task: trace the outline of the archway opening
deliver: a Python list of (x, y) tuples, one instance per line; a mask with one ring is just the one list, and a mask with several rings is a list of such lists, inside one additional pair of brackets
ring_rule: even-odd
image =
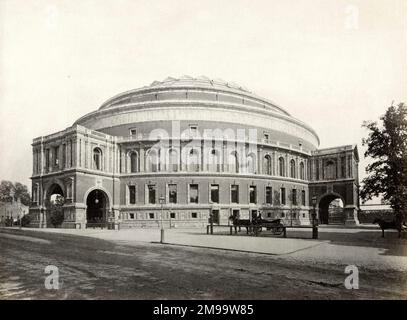
[(47, 197), (47, 202), (55, 203), (57, 200), (58, 199), (64, 199), (64, 193), (62, 189), (59, 185), (59, 184), (54, 183), (48, 188)]
[(101, 190), (96, 189), (92, 191), (88, 194), (86, 202), (87, 206), (86, 213), (87, 221), (87, 225), (97, 224), (101, 224), (107, 222), (107, 217), (109, 204), (107, 195)]
[(47, 212), (47, 223), (53, 227), (60, 227), (64, 220), (64, 211), (63, 206), (65, 202), (64, 192), (59, 184), (53, 183), (48, 189), (47, 196), (46, 194), (45, 204)]
[(319, 205), (319, 220), (320, 224), (343, 224), (345, 219), (344, 212), (344, 204), (340, 196), (334, 194), (330, 194), (325, 196), (320, 200)]

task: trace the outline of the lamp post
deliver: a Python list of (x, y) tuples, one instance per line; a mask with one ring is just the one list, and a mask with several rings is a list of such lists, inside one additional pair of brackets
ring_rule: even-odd
[(161, 195), (159, 198), (159, 202), (161, 206), (160, 222), (161, 226), (160, 235), (160, 243), (164, 243), (164, 235), (163, 218), (163, 206), (165, 202), (165, 197)]
[(312, 233), (312, 237), (313, 239), (317, 239), (318, 237), (318, 229), (316, 221), (316, 209), (317, 197), (314, 195), (311, 200), (313, 206), (312, 219), (312, 226), (313, 230)]

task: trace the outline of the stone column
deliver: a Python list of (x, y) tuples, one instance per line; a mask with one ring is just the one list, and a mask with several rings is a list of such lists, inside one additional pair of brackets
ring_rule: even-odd
[(300, 162), (298, 158), (298, 157), (297, 155), (295, 159), (296, 171), (296, 178), (299, 179), (300, 177)]
[(323, 159), (319, 159), (318, 163), (319, 169), (319, 180), (323, 180), (324, 179), (323, 164)]
[(88, 143), (87, 138), (84, 142), (84, 159), (85, 161), (84, 166), (85, 168), (89, 168), (89, 164), (88, 153), (89, 152), (88, 147)]
[(256, 162), (257, 160), (257, 173), (259, 174), (263, 174), (263, 163), (262, 148), (258, 148), (257, 151)]
[(88, 143), (87, 150), (88, 148), (87, 152), (88, 164), (89, 169), (93, 169), (93, 161), (92, 157), (93, 159), (92, 145), (91, 141), (88, 136)]
[(33, 149), (33, 165), (32, 169), (33, 175), (35, 175), (37, 170), (37, 155), (38, 153), (36, 149)]
[(316, 179), (316, 160), (314, 157), (311, 161), (311, 180), (315, 181)]
[(345, 206), (344, 211), (344, 212), (346, 216), (345, 225), (359, 225), (359, 222), (357, 214), (357, 208), (354, 206)]
[(139, 165), (140, 169), (140, 172), (144, 172), (145, 170), (145, 150), (143, 146), (140, 146), (139, 153), (139, 159), (140, 163)]
[(71, 140), (69, 140), (68, 142), (67, 140), (66, 147), (66, 168), (71, 167), (71, 158), (70, 160), (71, 152)]
[(223, 154), (222, 156), (223, 162), (222, 164), (223, 172), (229, 172), (229, 164), (228, 166), (229, 157), (227, 153), (227, 142), (225, 141), (222, 142)]
[(75, 165), (76, 167), (80, 167), (80, 141), (77, 136), (75, 140)]
[(272, 157), (273, 155), (272, 162), (273, 160), (272, 165), (272, 175), (276, 176), (278, 171), (277, 171), (278, 169), (277, 168), (278, 164), (277, 155), (275, 150), (273, 150), (273, 152)]
[(343, 178), (341, 175), (341, 158), (339, 154), (337, 157), (337, 177), (338, 179)]
[(45, 159), (44, 161), (45, 156), (44, 155), (45, 151), (44, 148), (43, 141), (41, 141), (40, 150), (40, 174), (43, 175), (44, 173)]
[(304, 159), (304, 180), (309, 180), (308, 173), (308, 159)]
[(285, 157), (285, 177), (289, 177), (289, 162), (288, 155), (286, 152)]

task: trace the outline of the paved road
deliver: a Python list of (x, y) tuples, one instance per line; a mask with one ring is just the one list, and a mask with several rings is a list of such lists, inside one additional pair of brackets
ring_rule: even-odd
[[(299, 256), (274, 256), (258, 254), (137, 242), (130, 245), (119, 242), (71, 235), (30, 231), (4, 230), (0, 231), (0, 299), (7, 299), (203, 299), (302, 299), (313, 298), (317, 299), (376, 298), (407, 298), (406, 271), (399, 271), (389, 267), (389, 269), (360, 268), (360, 290), (349, 290), (344, 288), (344, 270), (347, 264), (326, 262), (320, 259), (303, 262)], [(45, 276), (44, 270), (47, 265), (54, 265), (58, 267), (61, 286), (59, 290), (47, 290), (44, 285)]]

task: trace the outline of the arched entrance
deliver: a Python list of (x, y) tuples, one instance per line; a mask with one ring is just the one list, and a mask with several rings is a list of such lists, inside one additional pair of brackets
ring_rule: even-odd
[(65, 202), (64, 193), (62, 187), (57, 183), (53, 183), (47, 190), (45, 196), (45, 200), (46, 216), (40, 219), (46, 224), (42, 227), (59, 227), (63, 224), (65, 216), (64, 215), (64, 209), (63, 207)]
[(100, 224), (100, 225), (106, 223), (108, 214), (109, 204), (108, 198), (105, 192), (101, 190), (97, 189), (90, 192), (87, 197), (86, 202), (87, 207), (86, 211), (87, 225), (93, 226)]
[(48, 205), (49, 202), (55, 202), (56, 199), (61, 197), (64, 198), (64, 194), (63, 190), (59, 184), (55, 183), (53, 183), (48, 189), (47, 193), (46, 194), (46, 204)]
[(343, 224), (345, 221), (345, 217), (343, 209), (344, 204), (342, 199), (340, 195), (336, 194), (327, 194), (322, 197), (319, 202), (318, 208), (319, 218), (319, 224), (332, 224), (339, 223)]

